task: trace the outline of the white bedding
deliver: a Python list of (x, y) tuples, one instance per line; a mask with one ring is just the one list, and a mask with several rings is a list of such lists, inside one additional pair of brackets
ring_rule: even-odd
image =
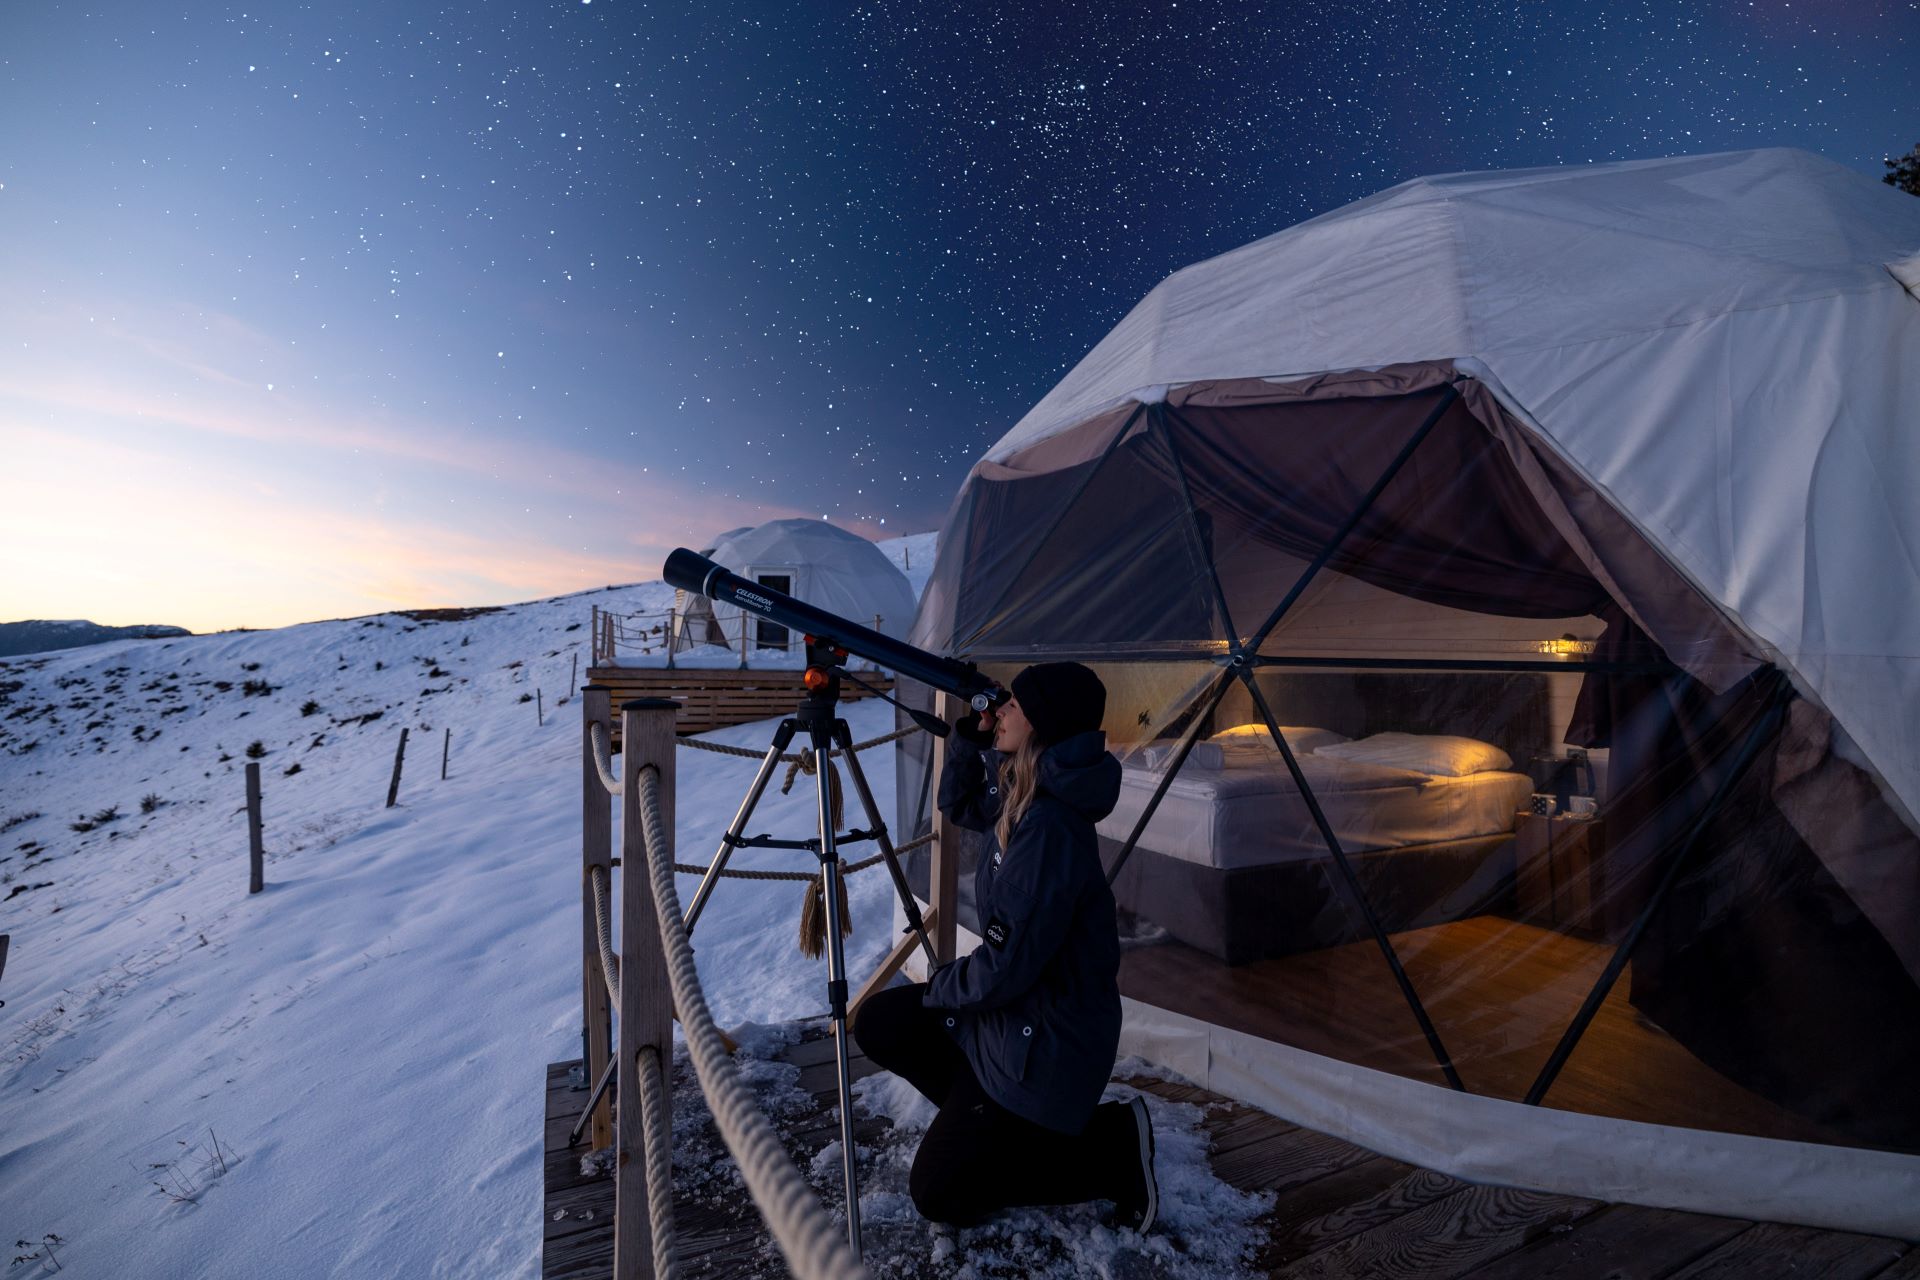
[[(1443, 777), (1312, 753), (1299, 756), (1300, 766), (1344, 851), (1359, 852), (1509, 832), (1533, 785), (1526, 775), (1501, 771)], [(1141, 847), (1223, 870), (1324, 857), (1326, 844), (1277, 753), (1267, 761), (1233, 764), (1218, 770), (1182, 770), (1173, 780), (1141, 839)], [(1097, 825), (1101, 834), (1124, 841), (1161, 780), (1161, 772), (1132, 764), (1124, 768), (1121, 792), (1114, 812)]]

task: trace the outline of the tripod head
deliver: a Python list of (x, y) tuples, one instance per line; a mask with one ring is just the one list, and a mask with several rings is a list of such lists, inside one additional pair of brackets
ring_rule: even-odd
[[(756, 613), (806, 636), (809, 692), (816, 692), (815, 679), (837, 693), (838, 665), (849, 653), (961, 699), (977, 712), (1008, 702), (1008, 692), (967, 662), (934, 654), (740, 576), (684, 547), (670, 553), (662, 572), (669, 585)], [(918, 723), (925, 715), (909, 710)], [(944, 736), (945, 724), (937, 732)]]

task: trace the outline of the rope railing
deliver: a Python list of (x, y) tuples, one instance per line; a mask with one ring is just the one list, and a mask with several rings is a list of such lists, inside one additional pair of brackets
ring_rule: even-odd
[(590, 878), (599, 950), (602, 977), (611, 1000), (617, 1006), (620, 1001), (620, 980), (619, 959), (613, 948), (608, 900), (607, 868), (596, 866), (591, 869)]
[(666, 1280), (678, 1274), (677, 1233), (673, 1209), (671, 1109), (665, 1082), (666, 1068), (659, 1050), (650, 1044), (639, 1051), (637, 1081), (639, 1085), (642, 1126), (646, 1136), (646, 1172), (653, 1261), (656, 1277)]
[[(647, 657), (662, 654), (670, 668), (677, 653), (697, 648), (717, 648), (738, 652), (743, 666), (750, 666), (749, 653), (764, 651), (785, 654), (797, 649), (801, 636), (791, 632), (781, 641), (778, 631), (769, 635), (760, 619), (743, 615), (724, 617), (678, 604), (668, 609), (619, 614), (595, 605), (592, 616), (591, 653), (594, 664), (614, 664), (620, 655)], [(873, 615), (874, 630), (881, 630), (885, 617)]]
[(611, 796), (617, 797), (622, 794), (622, 780), (613, 774), (611, 764), (611, 749), (607, 726), (599, 721), (590, 723), (590, 738), (595, 765), (599, 773), (602, 784)]
[[(787, 1153), (774, 1129), (744, 1085), (712, 1017), (698, 974), (674, 883), (670, 840), (661, 814), (659, 769), (649, 764), (638, 775), (647, 869), (666, 959), (666, 975), (698, 1079), (716, 1127), (792, 1272), (801, 1280), (867, 1276), (866, 1270)], [(672, 1276), (673, 1259), (661, 1259), (660, 1234), (656, 1229), (654, 1250), (658, 1275)], [(649, 1189), (653, 1183), (650, 1159)]]

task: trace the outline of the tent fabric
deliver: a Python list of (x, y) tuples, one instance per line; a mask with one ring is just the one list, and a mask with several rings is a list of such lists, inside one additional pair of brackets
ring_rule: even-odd
[[(1688, 861), (1681, 889), (1654, 915), (1634, 955), (1630, 992), (1705, 1062), (1841, 1132), (1872, 1143), (1920, 1146), (1920, 1114), (1893, 1088), (1920, 1016), (1920, 844), (1851, 768), (1819, 757), (1827, 738), (1797, 747), (1797, 824), (1782, 820), (1771, 791), (1776, 749), (1761, 739), (1760, 790), (1723, 811), (1722, 791), (1742, 780), (1747, 743), (1775, 701), (1764, 660), (1644, 539), (1469, 379), (1437, 364), (1279, 383), (1255, 380), (1171, 390), (1161, 404), (1051, 438), (1051, 475), (1023, 456), (977, 471), (955, 513), (955, 526), (920, 617), (916, 641), (1006, 661), (1049, 641), (1108, 658), (1189, 646), (1195, 660), (1252, 631), (1321, 548), (1326, 574), (1475, 617), (1556, 620), (1587, 614), (1594, 658), (1656, 670), (1588, 674), (1561, 737), (1609, 752), (1615, 778), (1604, 931), (1622, 944), (1673, 860)], [(1448, 877), (1419, 879), (1414, 855), (1367, 860), (1359, 887), (1392, 925), (1434, 920), (1442, 884), (1478, 883), (1453, 849)], [(1298, 906), (1324, 896), (1335, 925), (1260, 942), (1283, 953), (1359, 936), (1337, 922), (1344, 899), (1332, 881), (1241, 888)], [(1443, 728), (1452, 682), (1400, 680), (1386, 727)], [(1821, 1027), (1818, 1043), (1854, 1064), (1835, 1074), (1780, 1027)], [(1299, 653), (1298, 621), (1326, 611), (1308, 596), (1274, 634), (1281, 652)], [(1164, 727), (1197, 713), (1192, 688), (1153, 709)], [(1448, 406), (1439, 393), (1463, 381), (1467, 392)], [(1760, 965), (1785, 946), (1793, 963)], [(1498, 715), (1475, 733), (1497, 738)]]
[[(873, 542), (821, 520), (789, 518), (721, 534), (707, 557), (749, 579), (760, 573), (788, 574), (792, 581), (788, 595), (871, 627), (877, 615), (881, 632), (900, 638), (910, 629), (918, 601), (904, 573)], [(739, 637), (742, 610), (723, 601), (711, 603), (711, 614), (703, 616), (688, 609), (681, 644), (704, 642), (706, 617), (711, 617), (725, 636)]]
[(1422, 177), (1176, 273), (1153, 290), (985, 456), (997, 464), (1135, 399), (1198, 382), (1288, 377), (1434, 360), (1476, 360), (1575, 472), (1647, 535), (1647, 539), (1828, 711), (1910, 816), (1920, 812), (1920, 507), (1911, 493), (1920, 453), (1920, 308), (1896, 266), (1920, 256), (1920, 201), (1804, 151), (1768, 150), (1579, 167)]
[(1539, 1190), (1753, 1220), (1789, 1223), (1905, 1239), (1920, 1235), (1920, 1156), (1729, 1134), (1536, 1109), (1492, 1098), (1457, 1097), (1449, 1107), (1435, 1107), (1431, 1089), (1395, 1076), (1288, 1048), (1125, 997), (1121, 1050), (1161, 1064), (1205, 1087), (1402, 1161), (1475, 1182), (1531, 1186)]
[[(1920, 206), (1814, 157), (1776, 151), (1564, 170), (1422, 179), (1177, 274), (1146, 299), (974, 469), (955, 500), (912, 634), (915, 643), (972, 657), (999, 680), (1044, 655), (1092, 662), (1109, 685), (1108, 739), (1154, 798), (1103, 846), (1136, 950), (1122, 970), (1125, 993), (1287, 1046), (1495, 1099), (1799, 1141), (1920, 1152), (1920, 1099), (1901, 1083), (1920, 1047), (1920, 837), (1913, 822), (1920, 669), (1920, 508), (1901, 486), (1920, 447), (1904, 428), (1920, 401), (1920, 313), (1897, 268), (1920, 246)], [(1212, 815), (1243, 834), (1229, 867), (1173, 867), (1143, 834), (1194, 743), (1279, 722), (1340, 733), (1459, 733), (1502, 746), (1549, 805), (1585, 798), (1592, 825), (1515, 819), (1510, 834), (1345, 850), (1278, 732), (1211, 796), (1301, 797), (1283, 831), (1264, 832), (1238, 809)], [(899, 757), (903, 836), (926, 830), (928, 753), (907, 742)]]

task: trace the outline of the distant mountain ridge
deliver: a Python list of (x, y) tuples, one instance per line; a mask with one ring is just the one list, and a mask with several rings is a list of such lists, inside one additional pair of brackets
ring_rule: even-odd
[(26, 620), (0, 624), (0, 657), (78, 648), (126, 638), (184, 637), (193, 634), (186, 629), (171, 625), (147, 624), (112, 627), (81, 620)]

